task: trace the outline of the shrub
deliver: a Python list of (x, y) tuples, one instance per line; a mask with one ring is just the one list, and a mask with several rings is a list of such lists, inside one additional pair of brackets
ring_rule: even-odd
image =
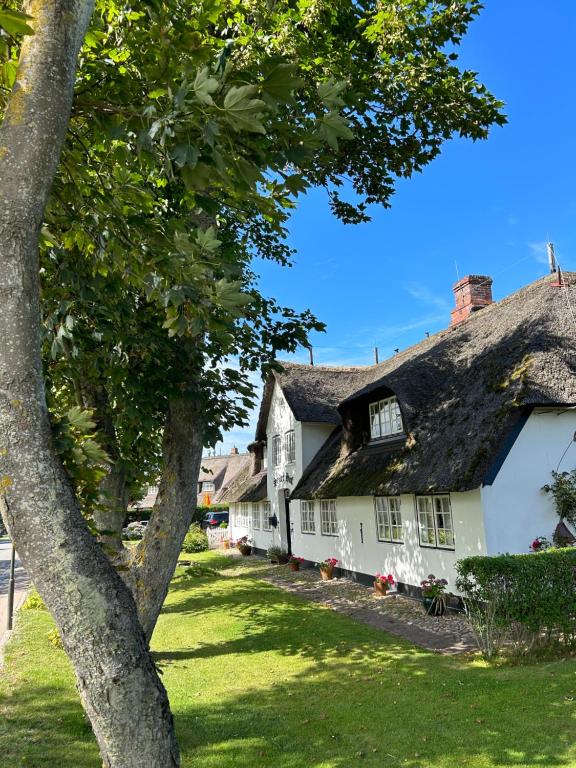
[(204, 551), (208, 549), (208, 537), (201, 529), (199, 525), (193, 524), (189, 529), (189, 530), (185, 537), (182, 548), (185, 553), (195, 553)]
[(269, 560), (273, 563), (282, 564), (288, 562), (289, 556), (286, 550), (283, 549), (279, 546), (271, 546), (267, 551), (266, 555)]
[(57, 648), (63, 649), (62, 639), (57, 629), (55, 627), (47, 633), (48, 640)]
[(546, 550), (529, 554), (469, 557), (459, 561), (457, 565), (458, 578), (456, 584), (463, 595), (467, 612), (484, 656), (489, 659), (505, 647), (517, 655), (522, 655), (534, 651), (549, 652), (560, 647), (573, 649), (576, 644), (576, 548)]
[(45, 605), (42, 599), (38, 593), (34, 588), (28, 596), (22, 605), (21, 610), (45, 610)]

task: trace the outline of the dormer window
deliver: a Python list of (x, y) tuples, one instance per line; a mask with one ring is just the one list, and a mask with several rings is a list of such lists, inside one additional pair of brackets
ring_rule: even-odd
[(402, 417), (396, 396), (377, 401), (376, 403), (371, 403), (369, 407), (371, 438), (376, 439), (402, 433), (403, 429)]

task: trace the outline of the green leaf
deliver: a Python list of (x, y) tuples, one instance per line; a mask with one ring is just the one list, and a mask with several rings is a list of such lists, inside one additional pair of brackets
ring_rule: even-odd
[(5, 10), (0, 10), (0, 27), (13, 36), (24, 35), (34, 35), (34, 30), (26, 22), (33, 19), (33, 17), (17, 11), (4, 9)]
[(267, 105), (263, 100), (251, 98), (258, 90), (257, 86), (248, 85), (246, 86), (232, 86), (227, 93), (224, 102), (224, 108), (226, 112), (226, 117), (235, 130), (240, 131), (244, 130), (246, 131), (265, 134), (265, 130), (259, 119)]
[(339, 82), (331, 78), (327, 81), (319, 84), (317, 88), (320, 99), (329, 107), (333, 109), (343, 106), (344, 102), (340, 96), (346, 87), (346, 83), (341, 81)]
[(330, 145), (333, 149), (338, 150), (338, 138), (350, 139), (355, 136), (349, 127), (344, 117), (337, 112), (332, 111), (323, 116), (319, 130), (320, 137)]
[(17, 72), (17, 66), (15, 62), (11, 60), (7, 60), (2, 66), (1, 73), (1, 79), (3, 83), (7, 88), (11, 89), (15, 83)]
[(218, 80), (211, 76), (208, 67), (206, 67), (198, 72), (193, 83), (192, 89), (198, 101), (208, 106), (212, 105), (214, 103), (210, 94), (214, 93), (219, 88), (219, 84)]
[(193, 168), (196, 166), (198, 160), (199, 154), (198, 150), (193, 146), (189, 144), (178, 144), (170, 152), (171, 157), (179, 168), (186, 166)]
[(294, 103), (293, 92), (304, 86), (305, 81), (295, 74), (297, 70), (297, 65), (284, 63), (276, 66), (265, 78), (262, 84), (262, 88), (264, 92), (270, 95), (279, 102)]
[(221, 241), (216, 238), (214, 227), (211, 226), (205, 230), (199, 229), (196, 237), (196, 241), (201, 248), (209, 252), (213, 252), (217, 250), (221, 244)]
[(167, 95), (168, 91), (166, 88), (156, 88), (151, 91), (147, 94), (150, 99), (157, 99)]

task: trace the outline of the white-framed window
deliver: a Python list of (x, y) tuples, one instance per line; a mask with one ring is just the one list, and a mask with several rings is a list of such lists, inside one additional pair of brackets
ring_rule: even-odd
[(267, 453), (268, 455), (267, 445), (264, 445), (262, 449), (262, 470), (267, 469), (268, 463), (268, 458)]
[(248, 511), (249, 513), (248, 506), (249, 506), (247, 502), (240, 502), (240, 516), (239, 525), (243, 527), (248, 527)]
[(282, 439), (280, 435), (275, 435), (272, 439), (272, 459), (274, 467), (279, 466), (281, 462)]
[(320, 529), (322, 535), (333, 536), (338, 536), (338, 524), (336, 510), (336, 499), (320, 500)]
[(403, 543), (403, 532), (401, 510), (401, 501), (399, 496), (391, 497), (375, 497), (375, 507), (377, 531), (378, 541), (399, 543)]
[(285, 459), (287, 463), (291, 463), (295, 462), (296, 456), (296, 447), (295, 430), (290, 430), (285, 433)]
[(269, 520), (271, 513), (271, 503), (268, 501), (264, 501), (262, 505), (262, 530), (267, 531), (271, 531), (271, 526)]
[(315, 513), (315, 501), (301, 501), (301, 532), (307, 534), (316, 534)]
[(202, 484), (202, 492), (214, 492), (215, 490), (215, 483), (212, 481), (203, 481)]
[(252, 529), (259, 530), (261, 526), (260, 509), (260, 503), (252, 503), (252, 516), (251, 514)]
[(158, 495), (159, 490), (159, 486), (157, 485), (153, 485), (155, 486), (149, 486), (148, 489), (147, 494), (150, 495)]
[(370, 404), (369, 409), (371, 437), (375, 439), (403, 432), (403, 427), (402, 418), (398, 402), (396, 397), (390, 397), (374, 403)]
[(421, 545), (449, 549), (454, 549), (454, 535), (453, 522), (450, 504), (450, 499), (448, 495), (436, 495), (432, 496), (420, 496), (416, 498), (417, 506), (419, 533), (419, 540)]

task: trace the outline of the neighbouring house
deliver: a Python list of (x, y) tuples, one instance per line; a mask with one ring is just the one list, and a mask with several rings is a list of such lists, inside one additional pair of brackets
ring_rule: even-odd
[(554, 273), (529, 285), (501, 301), (492, 302), (490, 277), (468, 275), (454, 286), (456, 304), (449, 327), (381, 363), (364, 367), (327, 367), (282, 363), (283, 370), (270, 376), (265, 383), (255, 441), (250, 447), (251, 462), (230, 489), (232, 537), (249, 536), (259, 551), (275, 543), (313, 563), (334, 556), (344, 572), (368, 583), (377, 571), (393, 573), (401, 590), (417, 593), (419, 583), (431, 573), (446, 578), (455, 592), (455, 561), (467, 555), (526, 552), (536, 536), (551, 536), (558, 522), (551, 496), (542, 490), (554, 469), (572, 469), (576, 464), (576, 273)]
[[(198, 480), (197, 495), (197, 506), (208, 506), (228, 503), (228, 491), (231, 486), (250, 464), (251, 458), (250, 453), (239, 453), (238, 449), (234, 447), (229, 455), (216, 455), (203, 456)], [(132, 507), (132, 511), (150, 511), (153, 507), (159, 490), (158, 486), (150, 486), (145, 497)]]

